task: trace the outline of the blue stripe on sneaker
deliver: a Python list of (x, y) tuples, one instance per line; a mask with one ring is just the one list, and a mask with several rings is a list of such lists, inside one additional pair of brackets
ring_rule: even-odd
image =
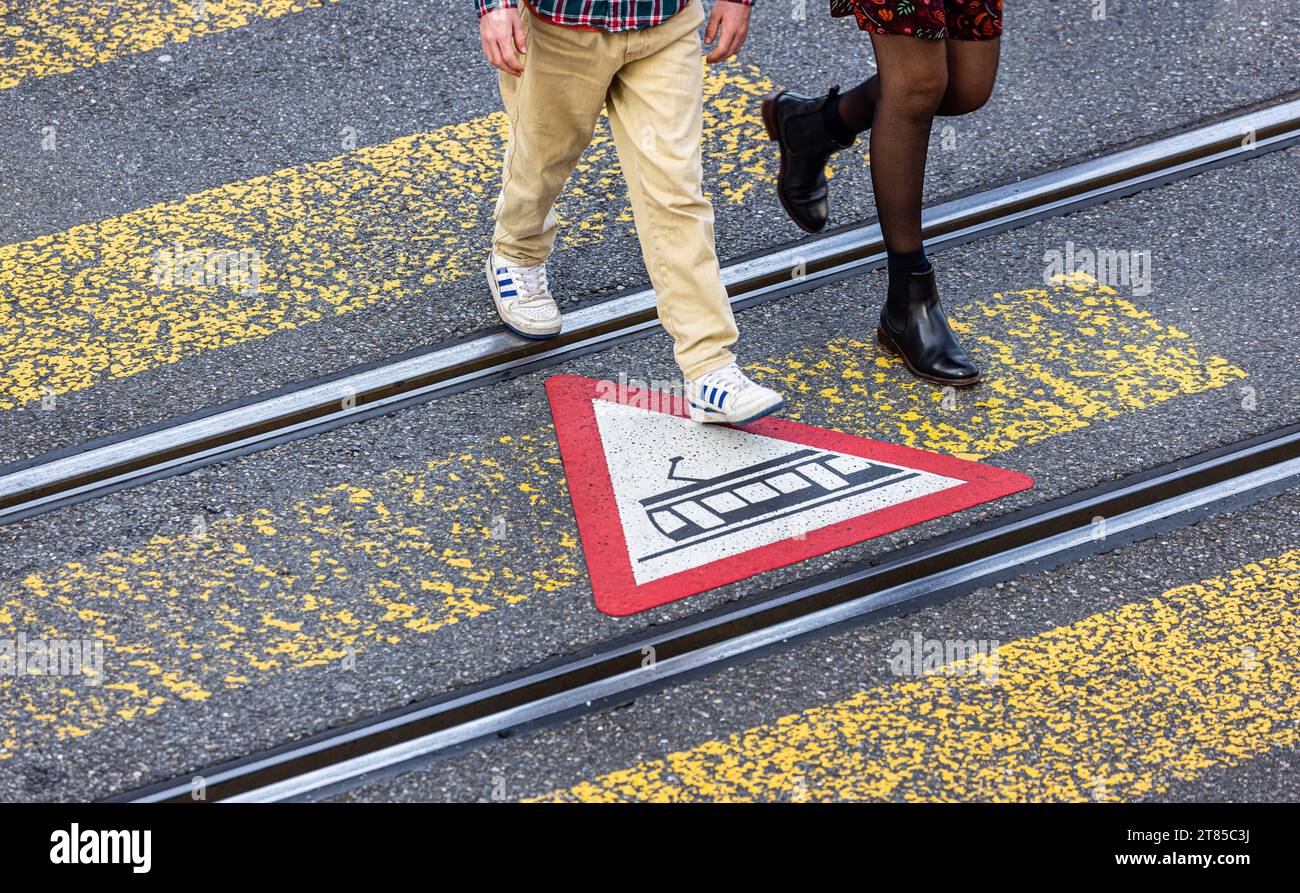
[(500, 291), (500, 297), (509, 297), (516, 296), (516, 291), (512, 288), (508, 290), (504, 290)]

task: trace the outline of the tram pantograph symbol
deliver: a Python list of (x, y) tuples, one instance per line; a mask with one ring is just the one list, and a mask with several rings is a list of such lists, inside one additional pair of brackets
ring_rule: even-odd
[(680, 402), (666, 395), (651, 404), (667, 410), (657, 411), (620, 402), (618, 391), (601, 382), (575, 376), (555, 376), (546, 383), (596, 606), (606, 613), (624, 616), (975, 505), (1033, 485), (1026, 476), (976, 463), (773, 418), (741, 428), (698, 425), (688, 419)]

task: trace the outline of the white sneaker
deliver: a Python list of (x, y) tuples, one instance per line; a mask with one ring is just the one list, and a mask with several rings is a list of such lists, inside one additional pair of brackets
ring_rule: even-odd
[(687, 382), (687, 393), (690, 417), (694, 421), (704, 423), (746, 424), (783, 408), (784, 400), (778, 392), (759, 385), (749, 379), (736, 364), (732, 364)]
[(562, 323), (560, 311), (549, 290), (545, 264), (522, 266), (507, 264), (490, 251), (487, 262), (486, 274), (497, 311), (506, 327), (517, 334), (530, 339), (545, 339), (554, 337), (560, 332)]

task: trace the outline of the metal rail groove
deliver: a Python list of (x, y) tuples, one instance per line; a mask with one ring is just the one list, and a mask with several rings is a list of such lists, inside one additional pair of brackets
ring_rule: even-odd
[(643, 694), (868, 618), (947, 600), (974, 589), (1075, 558), (1108, 550), (1266, 497), (1300, 482), (1300, 424), (1169, 464), (1003, 517), (896, 553), (875, 567), (867, 561), (751, 599), (547, 662), (499, 680), (455, 692), (218, 767), (112, 798), (116, 802), (190, 802), (195, 779), (202, 778), (207, 801), (268, 801), (315, 799), (410, 769), (482, 742), (624, 703)]
[[(191, 416), (0, 467), (0, 524), (10, 523), (72, 503), (236, 457), (466, 389), (492, 383), (655, 331), (657, 324), (653, 291), (646, 289), (566, 312), (564, 332), (553, 341), (527, 341), (502, 331), (418, 352), (267, 396), (214, 407)], [(1300, 142), (1300, 99), (1284, 102), (1029, 179), (937, 205), (924, 212), (923, 226), (928, 245), (936, 250), (1113, 199)], [(742, 308), (837, 281), (884, 264), (884, 250), (878, 224), (856, 226), (783, 247), (727, 266), (722, 272), (734, 307)]]

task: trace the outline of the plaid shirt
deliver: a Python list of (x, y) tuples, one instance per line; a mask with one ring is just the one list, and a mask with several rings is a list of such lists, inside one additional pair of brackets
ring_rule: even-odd
[[(525, 0), (533, 13), (556, 25), (613, 32), (648, 28), (662, 23), (687, 6), (691, 0)], [(474, 0), (480, 16), (499, 7), (515, 7), (518, 0)], [(754, 0), (727, 0), (751, 6)]]

